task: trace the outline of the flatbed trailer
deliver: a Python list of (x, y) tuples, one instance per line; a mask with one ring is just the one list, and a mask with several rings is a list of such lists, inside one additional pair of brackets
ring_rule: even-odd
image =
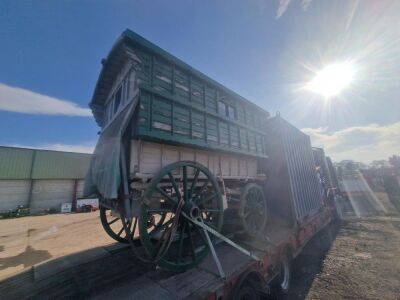
[(151, 268), (120, 286), (110, 287), (93, 298), (98, 299), (106, 299), (114, 296), (124, 299), (218, 299), (243, 299), (248, 296), (256, 297), (251, 299), (256, 299), (268, 296), (279, 282), (282, 260), (287, 257), (291, 261), (297, 257), (308, 242), (333, 221), (333, 207), (326, 206), (296, 230), (289, 229), (278, 222), (269, 225), (266, 234), (271, 241), (262, 242), (256, 239), (250, 240), (242, 239), (239, 243), (261, 258), (260, 262), (256, 261), (232, 247), (222, 242), (217, 244), (215, 248), (226, 277), (221, 279), (212, 257), (210, 255), (195, 268), (182, 273), (174, 273), (161, 269), (155, 269)]

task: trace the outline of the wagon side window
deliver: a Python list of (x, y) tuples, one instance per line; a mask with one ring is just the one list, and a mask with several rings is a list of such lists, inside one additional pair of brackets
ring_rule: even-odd
[(224, 102), (220, 101), (218, 101), (218, 113), (219, 115), (226, 116), (226, 104)]
[(231, 119), (236, 119), (236, 112), (234, 107), (230, 105), (228, 105), (228, 109), (227, 114), (228, 112), (228, 117)]
[(121, 104), (122, 94), (122, 87), (123, 86), (119, 87), (115, 95), (114, 102), (114, 114), (116, 114), (117, 113), (119, 109)]
[(112, 113), (113, 107), (112, 109), (113, 102), (114, 101), (110, 100), (107, 105), (106, 110), (106, 121), (105, 123), (106, 125), (111, 121), (112, 117)]

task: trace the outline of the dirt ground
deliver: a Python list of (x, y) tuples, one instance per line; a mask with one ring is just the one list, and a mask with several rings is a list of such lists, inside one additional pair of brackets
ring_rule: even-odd
[[(317, 239), (308, 245), (303, 252), (293, 264), (294, 276), (290, 293), (288, 299), (400, 299), (400, 217), (370, 217), (361, 219), (355, 218), (344, 221), (336, 235), (335, 230), (330, 231), (334, 239), (330, 247), (328, 242), (329, 232), (325, 231), (321, 234), (322, 239)], [(327, 252), (320, 250), (326, 246)]]
[(48, 259), (73, 253), (104, 245), (108, 245), (114, 242), (104, 231), (100, 223), (99, 212), (73, 214), (59, 214), (39, 216), (22, 217), (22, 218), (0, 220), (0, 279), (10, 276), (16, 272)]

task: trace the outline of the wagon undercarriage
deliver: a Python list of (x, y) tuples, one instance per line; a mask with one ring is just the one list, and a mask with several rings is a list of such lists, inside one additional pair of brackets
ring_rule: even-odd
[[(206, 229), (220, 233), (224, 227), (225, 231), (244, 231), (253, 236), (261, 232), (265, 228), (267, 217), (267, 209), (263, 190), (256, 182), (261, 182), (266, 179), (263, 175), (247, 176), (253, 171), (247, 168), (241, 171), (247, 175), (242, 177), (237, 173), (236, 177), (232, 176), (235, 167), (230, 166), (232, 162), (240, 164), (240, 160), (234, 157), (217, 157), (219, 168), (219, 173), (216, 177), (206, 166), (194, 161), (179, 161), (171, 163), (165, 166), (154, 175), (149, 173), (149, 167), (145, 165), (146, 160), (139, 159), (139, 165), (133, 165), (133, 170), (141, 170), (146, 172), (135, 172), (133, 178), (129, 178), (129, 197), (125, 199), (101, 199), (101, 206), (102, 224), (108, 234), (117, 241), (126, 243), (130, 242), (132, 247), (139, 244), (145, 249), (145, 253), (135, 253), (147, 261), (151, 261), (162, 267), (175, 271), (181, 271), (191, 268), (199, 263), (208, 253), (215, 238), (215, 234), (209, 234)], [(207, 159), (207, 166), (211, 165), (205, 151), (200, 154), (193, 152), (194, 157)], [(224, 180), (222, 173), (221, 162), (226, 164), (228, 178)], [(150, 145), (154, 153), (154, 147), (166, 147), (153, 143), (145, 143), (148, 155)], [(182, 151), (178, 147), (174, 147), (180, 156)], [(251, 168), (251, 163), (244, 161), (244, 165)], [(188, 148), (184, 148), (187, 154), (189, 153)], [(159, 158), (160, 164), (164, 160)], [(138, 154), (133, 151), (131, 155)]]

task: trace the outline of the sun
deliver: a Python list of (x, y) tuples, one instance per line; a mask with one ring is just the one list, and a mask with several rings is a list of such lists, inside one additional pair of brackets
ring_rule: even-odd
[(325, 67), (320, 71), (316, 73), (315, 77), (308, 83), (304, 87), (305, 89), (321, 94), (326, 98), (330, 98), (334, 96), (338, 96), (342, 91), (350, 86), (354, 79), (355, 72), (354, 67), (352, 63), (348, 61), (344, 62), (336, 63), (329, 65)]

